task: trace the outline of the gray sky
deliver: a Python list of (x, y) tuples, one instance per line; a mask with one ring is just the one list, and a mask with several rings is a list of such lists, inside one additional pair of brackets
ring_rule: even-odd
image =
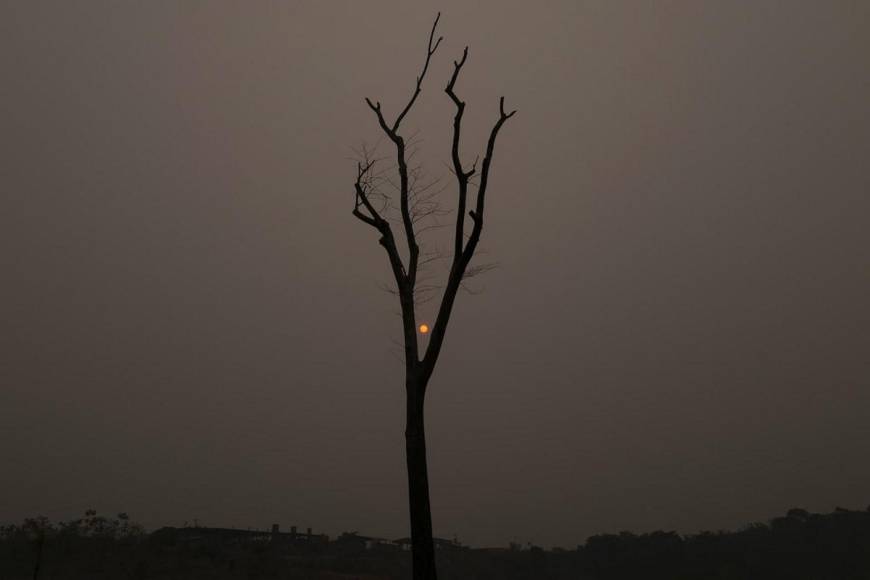
[[(427, 421), (435, 533), (478, 545), (504, 545), (510, 540), (571, 547), (596, 532), (731, 528), (799, 506), (818, 511), (870, 505), (870, 259), (870, 4), (862, 1), (663, 1), (455, 2), (5, 2), (0, 9), (0, 272), (0, 459), (0, 521), (38, 514), (68, 519), (91, 507), (107, 512), (124, 510), (150, 527), (191, 521), (226, 526), (297, 525), (336, 534), (349, 529), (396, 538), (407, 533), (403, 429), (404, 411), (398, 306), (379, 287), (391, 274), (372, 230), (351, 217), (354, 168), (349, 147), (379, 140), (377, 125), (362, 97), (380, 99), (391, 117), (410, 95), (434, 13), (440, 9), (442, 42), (406, 129), (423, 137), (420, 160), (447, 185), (452, 105), (442, 90), (465, 43), (471, 54), (456, 89), (467, 103), (463, 158), (472, 162), (496, 116), (499, 95), (520, 112), (502, 130), (494, 162), (481, 259), (500, 266), (473, 283), (480, 295), (461, 295), (429, 394)], [(431, 320), (434, 302), (419, 312)]]

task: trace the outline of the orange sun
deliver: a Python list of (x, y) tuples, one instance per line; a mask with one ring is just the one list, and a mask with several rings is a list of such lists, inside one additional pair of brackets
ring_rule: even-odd
[(428, 325), (424, 323), (419, 325), (419, 332), (422, 334), (427, 334), (430, 330)]

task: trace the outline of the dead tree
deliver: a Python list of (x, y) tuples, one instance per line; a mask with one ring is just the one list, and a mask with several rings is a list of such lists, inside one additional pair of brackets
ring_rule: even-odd
[[(435, 40), (435, 32), (440, 16), (439, 12), (430, 33), (425, 61), (410, 99), (392, 123), (388, 121), (379, 101), (366, 100), (382, 131), (395, 147), (398, 184), (399, 210), (408, 259), (403, 260), (391, 224), (385, 216), (387, 208), (379, 206), (372, 183), (374, 161), (367, 156), (357, 164), (353, 215), (378, 232), (380, 244), (386, 251), (395, 281), (400, 304), (403, 329), (406, 397), (406, 452), (412, 544), (413, 576), (414, 580), (435, 580), (436, 574), (429, 494), (424, 425), (424, 403), (426, 390), (441, 351), (455, 299), (464, 279), (478, 270), (469, 266), (479, 242), (484, 222), (487, 187), (497, 136), (503, 125), (517, 111), (505, 112), (503, 96), (499, 103), (499, 115), (490, 132), (483, 160), (478, 173), (477, 160), (467, 170), (460, 159), (460, 136), (465, 103), (456, 94), (455, 85), (468, 56), (468, 47), (464, 49), (461, 59), (454, 62), (454, 70), (444, 90), (455, 105), (451, 152), (453, 172), (457, 181), (458, 192), (452, 260), (435, 322), (432, 327), (428, 345), (421, 354), (418, 342), (415, 302), (419, 289), (417, 283), (421, 264), (419, 244), (411, 198), (406, 140), (400, 133), (401, 124), (414, 105), (421, 91), (431, 58), (440, 44), (442, 37)], [(469, 200), (469, 182), (475, 175), (479, 178), (475, 200)], [(466, 211), (471, 223), (470, 233), (466, 239)]]

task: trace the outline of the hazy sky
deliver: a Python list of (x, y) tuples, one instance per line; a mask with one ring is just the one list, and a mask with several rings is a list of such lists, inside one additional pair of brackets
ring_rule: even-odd
[[(501, 132), (489, 192), (481, 259), (500, 266), (474, 282), (479, 295), (461, 294), (429, 395), (427, 421), (435, 534), (478, 545), (504, 545), (510, 540), (571, 547), (597, 532), (733, 528), (798, 506), (817, 511), (870, 505), (870, 3), (864, 1), (744, 1), (310, 2), (3, 2), (0, 20), (0, 522), (35, 514), (68, 519), (92, 507), (104, 512), (126, 511), (149, 527), (193, 522), (224, 526), (308, 526), (334, 535), (347, 530), (395, 538), (407, 534), (403, 391), (398, 304), (378, 286), (391, 278), (374, 231), (352, 217), (354, 170), (349, 147), (380, 138), (365, 96), (380, 100), (391, 117), (408, 97), (425, 53), (426, 34), (438, 9), (444, 37), (405, 132), (419, 130), (427, 169), (447, 183), (452, 106), (443, 89), (465, 43), (471, 51), (456, 90), (467, 103), (463, 157), (469, 163), (482, 148), (502, 94), (519, 112)], [(433, 302), (419, 316), (431, 321)]]

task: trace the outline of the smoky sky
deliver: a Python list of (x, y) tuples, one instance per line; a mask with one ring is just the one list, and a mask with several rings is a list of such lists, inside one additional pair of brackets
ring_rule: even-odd
[[(149, 527), (194, 522), (217, 526), (305, 526), (334, 535), (346, 530), (388, 537), (408, 535), (399, 304), (380, 287), (390, 281), (388, 262), (372, 230), (353, 218), (353, 148), (381, 137), (364, 97), (377, 99), (392, 117), (410, 96), (436, 11), (443, 39), (404, 131), (419, 136), (419, 160), (445, 187), (441, 202), (451, 210), (456, 194), (449, 168), (452, 104), (443, 89), (465, 44), (470, 53), (456, 90), (467, 104), (461, 156), (469, 165), (483, 148), (501, 96), (519, 113), (501, 131), (493, 165), (479, 263), (498, 263), (460, 296), (428, 397), (427, 426), (435, 534), (482, 546), (518, 541), (571, 547), (598, 532), (733, 528), (798, 506), (817, 511), (870, 505), (870, 226), (870, 4), (861, 1), (463, 2), (5, 2), (0, 10), (0, 320), (0, 521), (39, 514), (69, 519), (89, 508), (126, 512)], [(447, 247), (449, 231), (427, 237), (431, 248)], [(418, 318), (431, 321), (436, 302), (421, 305)], [(443, 264), (430, 270), (434, 284), (446, 273)]]

